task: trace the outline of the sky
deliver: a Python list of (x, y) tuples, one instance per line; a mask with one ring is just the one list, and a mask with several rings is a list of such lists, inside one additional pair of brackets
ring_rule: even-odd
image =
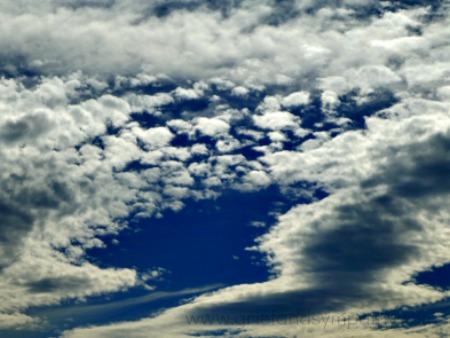
[(364, 0), (1, 0), (0, 9), (0, 338), (157, 338), (223, 337), (256, 338), (446, 337), (450, 335), (450, 77), (450, 2), (446, 0)]

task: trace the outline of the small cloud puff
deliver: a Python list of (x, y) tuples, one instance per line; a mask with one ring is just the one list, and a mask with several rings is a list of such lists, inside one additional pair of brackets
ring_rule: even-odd
[(281, 102), (283, 106), (288, 108), (290, 107), (294, 107), (303, 105), (307, 105), (310, 101), (310, 94), (307, 92), (295, 92), (283, 98)]

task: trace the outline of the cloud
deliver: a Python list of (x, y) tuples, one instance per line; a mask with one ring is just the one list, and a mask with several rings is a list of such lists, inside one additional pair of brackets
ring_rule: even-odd
[[(46, 1), (37, 3), (4, 1), (0, 4), (1, 77), (0, 82), (0, 264), (0, 326), (11, 328), (9, 322), (33, 326), (38, 321), (23, 314), (30, 307), (59, 304), (63, 299), (80, 299), (140, 286), (140, 272), (130, 268), (101, 268), (86, 260), (86, 249), (105, 247), (102, 238), (131, 226), (129, 217), (161, 217), (166, 210), (180, 211), (186, 199), (213, 198), (228, 188), (248, 193), (274, 185), (284, 192), (294, 191), (296, 196), (314, 195), (304, 182), (316, 185), (331, 196), (319, 201), (317, 196), (309, 198), (312, 204), (295, 206), (259, 239), (255, 248), (266, 254), (274, 278), (266, 283), (235, 286), (191, 301), (186, 307), (175, 308), (149, 322), (120, 324), (108, 331), (145, 335), (146, 325), (157, 323), (152, 332), (168, 331), (182, 337), (188, 330), (170, 315), (174, 313), (213, 313), (258, 312), (273, 309), (291, 316), (351, 310), (363, 312), (431, 302), (449, 296), (444, 292), (406, 283), (413, 274), (435, 265), (448, 263), (448, 249), (438, 244), (447, 241), (444, 225), (448, 223), (449, 117), (447, 22), (448, 8), (425, 1), (275, 1), (108, 1)], [(96, 335), (102, 328), (78, 331)]]
[(229, 129), (229, 125), (224, 121), (221, 120), (217, 118), (210, 118), (212, 119), (206, 118), (201, 117), (196, 120), (196, 124), (195, 129), (201, 133), (203, 135), (209, 136), (213, 137), (218, 136), (225, 134), (227, 134)]
[[(445, 226), (448, 216), (442, 214), (439, 223), (434, 216), (437, 210), (446, 210), (449, 191), (448, 182), (448, 157), (450, 149), (450, 134), (436, 134), (421, 142), (414, 142), (406, 147), (391, 148), (384, 165), (374, 176), (362, 181), (358, 189), (344, 191), (319, 202), (295, 208), (281, 218), (279, 225), (261, 239), (261, 248), (273, 257), (272, 263), (280, 278), (291, 278), (291, 290), (251, 295), (234, 302), (210, 305), (199, 311), (205, 314), (250, 314), (272, 312), (294, 317), (345, 310), (350, 306), (357, 308), (363, 304), (373, 310), (410, 303), (429, 301), (446, 295), (423, 290), (420, 295), (413, 286), (410, 291), (415, 295), (408, 295), (408, 287), (400, 286), (415, 272), (428, 265), (440, 265), (448, 261), (443, 253), (435, 245), (440, 228)], [(386, 284), (397, 284), (389, 290), (384, 289)]]
[(2, 235), (1, 244), (2, 258), (0, 262), (2, 266), (6, 265), (13, 261), (16, 255), (16, 249), (21, 243), (22, 238), (29, 232), (33, 224), (33, 217), (25, 211), (21, 211), (16, 207), (7, 202), (0, 203), (1, 216), (0, 220)]
[[(407, 145), (387, 146), (388, 150), (377, 154), (371, 159), (378, 169), (351, 188), (342, 190), (321, 201), (296, 207), (281, 217), (279, 223), (260, 239), (260, 249), (267, 252), (277, 276), (271, 282), (230, 287), (199, 297), (189, 304), (172, 309), (153, 319), (147, 319), (134, 323), (126, 323), (89, 329), (81, 329), (66, 333), (68, 337), (88, 336), (101, 337), (108, 335), (123, 334), (139, 337), (161, 328), (168, 335), (187, 337), (195, 328), (199, 333), (216, 328), (230, 327), (215, 322), (207, 326), (202, 325), (190, 326), (183, 322), (187, 316), (206, 316), (210, 318), (246, 316), (260, 316), (260, 325), (245, 324), (243, 336), (265, 336), (273, 330), (295, 334), (308, 330), (318, 337), (332, 336), (340, 327), (335, 323), (326, 329), (315, 327), (270, 324), (270, 314), (276, 314), (281, 318), (306, 319), (315, 315), (332, 316), (355, 315), (410, 305), (420, 305), (448, 297), (446, 292), (406, 283), (413, 274), (431, 265), (440, 265), (448, 261), (448, 249), (434, 245), (445, 236), (441, 230), (448, 222), (447, 160), (450, 149), (450, 135), (448, 130), (444, 133), (438, 132), (420, 140), (413, 140)], [(363, 326), (359, 321), (351, 331), (375, 337), (388, 334), (394, 336), (419, 334), (434, 328), (425, 326), (410, 330), (392, 329), (380, 332), (373, 326)]]
[(305, 105), (309, 103), (309, 93), (303, 92), (296, 92), (290, 94), (282, 99), (282, 105), (286, 107)]
[(157, 149), (168, 145), (174, 136), (167, 127), (158, 127), (150, 129), (144, 130), (138, 127), (133, 129), (133, 133), (136, 134), (141, 141), (144, 142), (144, 147), (147, 149)]
[[(442, 229), (448, 221), (447, 159), (450, 146), (448, 111), (445, 107), (430, 101), (406, 100), (391, 108), (367, 119), (367, 130), (351, 131), (327, 140), (314, 149), (301, 152), (278, 151), (265, 157), (271, 177), (278, 183), (289, 184), (313, 178), (331, 192), (331, 196), (308, 205), (299, 205), (281, 217), (278, 224), (259, 240), (259, 249), (266, 253), (276, 276), (272, 281), (255, 285), (242, 285), (224, 289), (218, 292), (195, 299), (191, 304), (173, 309), (158, 317), (135, 323), (118, 324), (107, 328), (80, 329), (69, 334), (91, 334), (95, 337), (116, 334), (126, 334), (138, 337), (158, 329), (170, 335), (183, 337), (194, 330), (180, 320), (187, 314), (202, 315), (234, 315), (274, 312), (295, 318), (316, 314), (344, 314), (348, 311), (359, 314), (390, 309), (405, 305), (420, 305), (448, 297), (447, 293), (409, 283), (411, 276), (432, 266), (448, 263), (448, 252), (444, 247), (434, 245), (443, 239)], [(222, 178), (235, 165), (245, 165), (244, 157), (226, 155), (218, 157), (209, 163), (218, 167), (214, 171)], [(195, 165), (191, 165), (193, 172), (208, 176), (212, 167)], [(249, 327), (246, 335), (262, 336), (262, 327)], [(376, 337), (381, 334), (366, 328), (360, 332)], [(408, 332), (392, 330), (387, 333), (396, 336)], [(316, 333), (317, 337), (332, 335), (333, 331)], [(271, 325), (265, 334), (275, 329)], [(286, 327), (286, 332), (298, 332)], [(206, 329), (198, 326), (198, 332)]]
[[(79, 71), (108, 78), (112, 77), (142, 74), (143, 67), (156, 73), (163, 73), (174, 78), (203, 79), (218, 77), (249, 84), (270, 83), (286, 84), (300, 82), (306, 87), (314, 86), (314, 78), (324, 76), (342, 76), (346, 70), (359, 68), (358, 59), (365, 58), (364, 68), (373, 69), (382, 68), (389, 57), (396, 57), (402, 59), (406, 56), (372, 44), (372, 42), (389, 43), (401, 38), (409, 38), (410, 27), (420, 25), (417, 19), (419, 12), (388, 12), (372, 22), (370, 17), (366, 20), (354, 15), (360, 8), (369, 13), (376, 3), (344, 2), (336, 5), (332, 2), (286, 1), (275, 3), (271, 1), (237, 1), (234, 6), (229, 2), (221, 4), (210, 2), (201, 7), (199, 1), (178, 1), (152, 4), (120, 0), (94, 6), (89, 2), (62, 7), (53, 1), (46, 1), (37, 6), (28, 2), (15, 7), (9, 0), (3, 4), (2, 19), (4, 30), (1, 41), (8, 53), (1, 55), (5, 65), (4, 71), (18, 75), (27, 68), (36, 73), (67, 75)], [(221, 7), (226, 16), (206, 10)], [(165, 14), (158, 17), (154, 11), (159, 6)], [(12, 29), (15, 33), (13, 41), (6, 32)], [(20, 65), (14, 60), (22, 60)]]
[(122, 311), (132, 309), (143, 304), (148, 304), (163, 299), (167, 299), (181, 297), (186, 297), (206, 292), (221, 287), (221, 285), (212, 285), (208, 286), (181, 290), (180, 291), (166, 292), (158, 291), (149, 293), (145, 295), (118, 301), (94, 305), (83, 304), (70, 307), (56, 309), (48, 308), (39, 310), (39, 314), (54, 322), (60, 322), (68, 318), (78, 319), (83, 318), (93, 318), (101, 313), (103, 315), (107, 313), (112, 314)]
[(37, 112), (36, 114), (24, 117), (15, 121), (13, 120), (6, 122), (0, 132), (0, 137), (4, 143), (18, 143), (22, 141), (31, 141), (42, 135), (49, 129), (50, 121), (44, 112)]
[(278, 130), (290, 128), (291, 129), (295, 129), (299, 128), (299, 120), (295, 116), (288, 112), (268, 112), (261, 116), (255, 116), (253, 117), (255, 125), (263, 129)]

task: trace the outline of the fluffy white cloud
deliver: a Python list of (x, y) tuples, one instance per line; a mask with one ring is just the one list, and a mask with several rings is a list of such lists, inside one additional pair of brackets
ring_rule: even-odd
[(167, 127), (157, 127), (145, 130), (137, 126), (133, 129), (133, 133), (145, 144), (144, 147), (149, 150), (154, 149), (158, 149), (168, 145), (174, 136)]
[[(400, 120), (383, 119), (375, 117), (368, 120), (368, 132), (357, 131), (326, 142), (317, 149), (300, 153), (290, 153), (290, 157), (304, 158), (301, 163), (283, 161), (270, 163), (272, 167), (278, 165), (291, 173), (298, 172), (300, 181), (307, 178), (300, 175), (304, 170), (315, 174), (314, 178), (337, 192), (324, 200), (306, 205), (299, 205), (280, 217), (278, 224), (259, 240), (259, 249), (267, 253), (277, 277), (266, 283), (234, 286), (197, 298), (189, 304), (172, 309), (155, 318), (97, 328), (81, 329), (66, 333), (66, 337), (128, 335), (136, 338), (161, 329), (167, 336), (186, 337), (191, 333), (235, 327), (216, 323), (208, 326), (188, 324), (186, 318), (205, 318), (203, 316), (229, 316), (230, 320), (243, 313), (251, 315), (269, 311), (294, 316), (294, 320), (307, 320), (309, 315), (324, 318), (340, 318), (353, 316), (352, 329), (345, 332), (373, 337), (390, 336), (420, 336), (426, 333), (433, 334), (439, 329), (431, 325), (408, 329), (389, 328), (380, 332), (375, 325), (356, 319), (356, 315), (395, 308), (406, 305), (412, 306), (430, 303), (448, 297), (448, 292), (408, 282), (415, 273), (434, 265), (438, 266), (448, 262), (448, 248), (435, 244), (446, 240), (447, 233), (442, 231), (449, 219), (448, 206), (448, 184), (443, 179), (442, 169), (448, 167), (448, 159), (450, 127), (448, 114), (431, 108), (431, 114), (422, 117), (420, 110), (405, 113)], [(234, 336), (266, 336), (272, 334), (309, 334), (315, 337), (331, 337), (342, 331), (343, 323), (326, 326), (290, 324), (281, 325), (267, 323), (254, 326), (251, 321), (244, 324), (241, 333), (233, 333)], [(259, 172), (253, 171), (248, 174), (248, 183), (256, 185), (267, 177)], [(238, 164), (243, 160), (226, 156), (220, 162), (229, 165)], [(327, 156), (317, 153), (319, 148), (343, 151)], [(362, 166), (358, 154), (363, 154), (366, 163)], [(355, 152), (346, 151), (351, 145)], [(282, 316), (283, 323), (291, 321)], [(395, 111), (399, 115), (400, 106)]]
[(178, 98), (180, 99), (191, 100), (199, 99), (202, 95), (203, 94), (201, 91), (192, 89), (188, 89), (179, 87), (174, 91), (174, 95)]
[(263, 171), (256, 171), (254, 170), (249, 172), (243, 177), (242, 182), (237, 188), (243, 191), (255, 191), (266, 187), (271, 184), (271, 179), (269, 175)]
[[(253, 85), (259, 82), (287, 84), (300, 80), (307, 86), (311, 84), (310, 74), (315, 73), (338, 77), (345, 69), (358, 68), (360, 58), (365, 58), (365, 67), (381, 67), (387, 57), (396, 55), (392, 49), (380, 49), (379, 44), (388, 45), (397, 39), (408, 38), (409, 28), (422, 26), (418, 18), (424, 11), (417, 11), (389, 13), (375, 20), (354, 20), (355, 11), (374, 4), (344, 4), (344, 8), (338, 8), (327, 2), (321, 2), (314, 15), (302, 14), (280, 25), (266, 25), (267, 20), (283, 20), (283, 15), (305, 10), (303, 1), (292, 2), (291, 7), (270, 7), (270, 1), (246, 1), (232, 10), (225, 18), (218, 13), (200, 9), (196, 11), (174, 11), (162, 18), (154, 17), (155, 5), (122, 0), (103, 5), (65, 6), (49, 0), (37, 6), (25, 1), (19, 6), (8, 0), (2, 4), (3, 33), (0, 42), (8, 52), (5, 56), (5, 68), (12, 72), (20, 72), (20, 68), (7, 55), (21, 57), (29, 68), (37, 71), (65, 73), (81, 70), (92, 74), (121, 75), (134, 74), (131, 83), (153, 83), (155, 76), (147, 73), (152, 70), (174, 77), (205, 79), (217, 76)], [(373, 72), (362, 76), (373, 78), (380, 76)], [(8, 31), (15, 31), (14, 38), (9, 37)], [(194, 90), (188, 96), (197, 95)]]
[(229, 130), (229, 125), (224, 121), (218, 118), (207, 118), (201, 117), (196, 120), (195, 129), (203, 135), (214, 137), (227, 134)]
[(290, 107), (304, 105), (308, 104), (310, 99), (310, 94), (307, 92), (296, 92), (291, 94), (290, 94), (282, 99), (282, 105), (286, 107)]
[(255, 125), (263, 129), (275, 130), (288, 129), (295, 129), (299, 128), (299, 119), (294, 115), (288, 112), (278, 111), (280, 112), (268, 112), (263, 115), (259, 116), (257, 115), (253, 116), (253, 118)]

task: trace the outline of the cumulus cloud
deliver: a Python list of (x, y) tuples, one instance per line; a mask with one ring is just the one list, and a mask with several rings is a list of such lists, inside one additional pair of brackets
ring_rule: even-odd
[(227, 134), (229, 129), (229, 125), (224, 121), (220, 119), (216, 118), (205, 118), (201, 117), (196, 120), (195, 128), (200, 134), (213, 137), (222, 135)]
[[(442, 124), (437, 111), (434, 116), (425, 118), (417, 128), (429, 128), (427, 134), (417, 137), (417, 131), (406, 133), (412, 124), (417, 125), (417, 117), (407, 117), (402, 130), (403, 138), (380, 144), (378, 140), (387, 129), (372, 126), (368, 135), (361, 138), (364, 148), (371, 151), (366, 157), (368, 171), (360, 172), (358, 180), (348, 182), (348, 186), (321, 201), (306, 205), (299, 205), (281, 217), (278, 224), (259, 240), (259, 250), (266, 252), (276, 277), (271, 282), (231, 287), (198, 298), (190, 304), (173, 309), (154, 319), (101, 328), (82, 329), (67, 333), (67, 337), (77, 337), (85, 334), (99, 337), (121, 333), (138, 337), (153, 330), (162, 329), (169, 335), (184, 337), (195, 329), (206, 334), (208, 330), (231, 326), (215, 323), (206, 327), (200, 323), (196, 326), (187, 325), (186, 318), (220, 317), (235, 318), (259, 314), (261, 323), (253, 326), (248, 322), (243, 329), (242, 336), (264, 336), (275, 330), (280, 334), (280, 326), (270, 322), (270, 313), (276, 313), (286, 319), (304, 320), (312, 316), (344, 316), (350, 312), (354, 316), (391, 309), (405, 305), (417, 306), (449, 297), (447, 292), (410, 283), (411, 276), (432, 266), (448, 263), (448, 249), (435, 244), (446, 236), (442, 230), (448, 222), (448, 153), (450, 149), (449, 123)], [(433, 331), (433, 327), (422, 327), (411, 331), (394, 329), (378, 332), (375, 327), (361, 327), (358, 322), (350, 333), (358, 332), (374, 337), (419, 334)], [(285, 325), (281, 331), (288, 335), (308, 330), (318, 337), (331, 336), (340, 330), (338, 325), (323, 328)], [(328, 174), (326, 168), (320, 174), (326, 184)], [(381, 123), (380, 118), (374, 118), (371, 124)], [(334, 164), (342, 167), (349, 166), (344, 160), (342, 164)], [(347, 152), (346, 159), (354, 155)], [(346, 142), (352, 143), (354, 139), (350, 138)], [(260, 177), (253, 172), (250, 176)]]
[[(375, 158), (376, 163), (383, 163), (382, 168), (377, 168), (377, 173), (363, 180), (356, 189), (344, 190), (320, 202), (295, 208), (281, 218), (279, 224), (267, 235), (261, 237), (261, 248), (268, 253), (280, 279), (289, 277), (292, 290), (288, 290), (252, 296), (247, 299), (225, 304), (216, 304), (206, 308), (205, 313), (261, 313), (266, 309), (292, 316), (303, 316), (311, 314), (346, 310), (350, 306), (367, 307), (366, 311), (381, 310), (407, 303), (412, 304), (436, 300), (448, 294), (410, 286), (402, 286), (415, 272), (423, 270), (428, 265), (441, 265), (447, 262), (446, 250), (434, 245), (443, 235), (441, 230), (448, 221), (447, 204), (449, 190), (446, 183), (449, 145), (448, 129), (445, 134), (438, 133), (421, 142), (413, 142), (407, 146), (389, 148), (386, 158)], [(440, 210), (438, 217), (435, 210)]]
[(288, 107), (304, 105), (308, 104), (310, 96), (309, 93), (305, 92), (295, 92), (297, 93), (292, 93), (282, 99), (282, 102), (283, 106)]
[(283, 112), (268, 112), (261, 116), (255, 116), (253, 117), (255, 125), (263, 129), (278, 130), (289, 128), (295, 128), (295, 129), (299, 127), (299, 121), (295, 116), (288, 112)]
[[(86, 5), (64, 7), (53, 1), (46, 1), (38, 6), (27, 1), (16, 7), (9, 0), (2, 5), (2, 21), (5, 30), (1, 42), (9, 52), (1, 57), (5, 60), (5, 71), (19, 75), (22, 68), (30, 68), (37, 72), (65, 74), (80, 70), (93, 74), (114, 75), (142, 74), (142, 65), (173, 77), (203, 78), (222, 77), (251, 84), (259, 82), (285, 84), (301, 81), (307, 86), (311, 86), (311, 75), (342, 76), (345, 70), (359, 67), (357, 59), (364, 58), (369, 62), (363, 66), (373, 70), (360, 75), (371, 80), (383, 74), (376, 67), (382, 67), (385, 60), (390, 57), (399, 57), (393, 50), (381, 49), (370, 42), (387, 43), (406, 36), (411, 32), (410, 28), (422, 25), (415, 19), (421, 12), (389, 12), (377, 20), (362, 20), (364, 25), (369, 24), (368, 29), (362, 29), (354, 22), (360, 8), (369, 13), (374, 13), (375, 2), (355, 3), (342, 2), (336, 5), (328, 1), (315, 2), (306, 6), (307, 1), (284, 1), (283, 5), (269, 1), (237, 1), (227, 16), (208, 10), (208, 6), (195, 6), (197, 10), (183, 10), (184, 5), (200, 2), (172, 2), (176, 4), (184, 3), (180, 9), (158, 17), (153, 14), (154, 4), (121, 0), (107, 3), (101, 6)], [(12, 29), (15, 33), (12, 40), (6, 32)], [(23, 63), (15, 65), (14, 60), (21, 59)], [(177, 6), (164, 3), (168, 8)], [(303, 13), (291, 17), (291, 13)]]

